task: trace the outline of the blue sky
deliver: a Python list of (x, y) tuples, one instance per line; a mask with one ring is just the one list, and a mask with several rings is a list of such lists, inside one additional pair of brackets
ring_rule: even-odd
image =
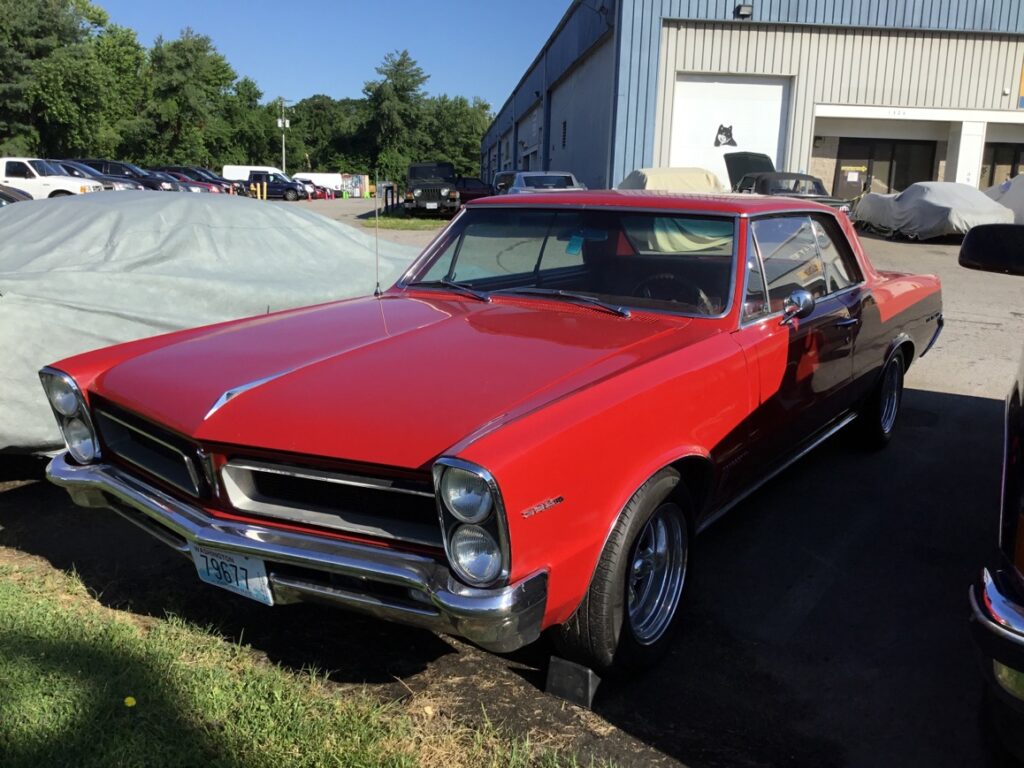
[(93, 0), (108, 12), (112, 22), (135, 29), (142, 44), (148, 47), (159, 34), (173, 40), (186, 25), (209, 37), (240, 75), (248, 75), (258, 83), (267, 100), (281, 96), (294, 101), (320, 92), (333, 97), (360, 97), (364, 81), (377, 77), (374, 70), (387, 52), (405, 47), (431, 77), (425, 89), (432, 94), (479, 96), (487, 100), (495, 112), (502, 105), (569, 5), (569, 0), (387, 0), (300, 0), (293, 2), (275, 0)]

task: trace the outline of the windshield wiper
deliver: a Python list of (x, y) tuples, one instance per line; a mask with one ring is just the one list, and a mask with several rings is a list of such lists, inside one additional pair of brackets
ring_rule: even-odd
[(490, 302), (490, 296), (486, 293), (478, 291), (460, 283), (446, 279), (436, 280), (419, 281), (405, 284), (408, 287), (441, 287), (458, 292), (484, 302)]
[(558, 289), (551, 289), (529, 286), (500, 289), (490, 292), (494, 294), (501, 293), (535, 295), (556, 298), (561, 298), (598, 307), (622, 317), (631, 317), (631, 311), (624, 307), (606, 302), (589, 295)]

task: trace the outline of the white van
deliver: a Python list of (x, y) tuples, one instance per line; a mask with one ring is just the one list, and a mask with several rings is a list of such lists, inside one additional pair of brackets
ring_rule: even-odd
[(74, 194), (81, 194), (103, 190), (102, 184), (96, 181), (68, 176), (42, 159), (36, 158), (2, 157), (0, 161), (0, 183), (23, 191), (35, 199), (39, 199)]
[(288, 175), (276, 167), (257, 165), (224, 165), (221, 176), (227, 180), (236, 181), (248, 181), (250, 171), (258, 171), (283, 175), (284, 176)]

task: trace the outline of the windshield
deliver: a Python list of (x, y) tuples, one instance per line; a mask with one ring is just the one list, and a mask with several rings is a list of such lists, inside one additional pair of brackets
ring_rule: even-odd
[(769, 178), (769, 194), (780, 195), (809, 196), (827, 196), (827, 193), (821, 181), (815, 178)]
[(133, 164), (129, 163), (122, 163), (123, 166), (133, 173), (143, 177), (148, 176), (154, 175)]
[(572, 176), (566, 175), (539, 175), (537, 176), (524, 176), (522, 179), (523, 185), (528, 188), (551, 189), (562, 189), (571, 188), (575, 186)]
[(403, 282), (451, 281), (478, 291), (513, 291), (517, 288), (542, 288), (586, 294), (614, 305), (708, 316), (722, 314), (730, 304), (735, 256), (735, 224), (732, 218), (670, 213), (655, 213), (627, 211), (504, 208), (468, 209), (449, 229), (431, 259)]
[(99, 178), (98, 172), (88, 166), (72, 161), (61, 161), (58, 163), (51, 163), (51, 165), (58, 165), (62, 170), (67, 172), (72, 175), (76, 175), (88, 178)]
[(455, 175), (454, 166), (448, 163), (439, 163), (439, 164), (416, 166), (411, 166), (408, 170), (408, 179), (412, 180), (419, 179), (454, 179)]
[(43, 160), (37, 160), (28, 160), (29, 165), (41, 176), (67, 175), (63, 170)]

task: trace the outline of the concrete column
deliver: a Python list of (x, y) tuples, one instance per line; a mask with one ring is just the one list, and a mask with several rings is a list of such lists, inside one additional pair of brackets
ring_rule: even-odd
[(978, 186), (986, 135), (987, 123), (979, 121), (951, 122), (944, 176), (944, 181), (953, 181)]

